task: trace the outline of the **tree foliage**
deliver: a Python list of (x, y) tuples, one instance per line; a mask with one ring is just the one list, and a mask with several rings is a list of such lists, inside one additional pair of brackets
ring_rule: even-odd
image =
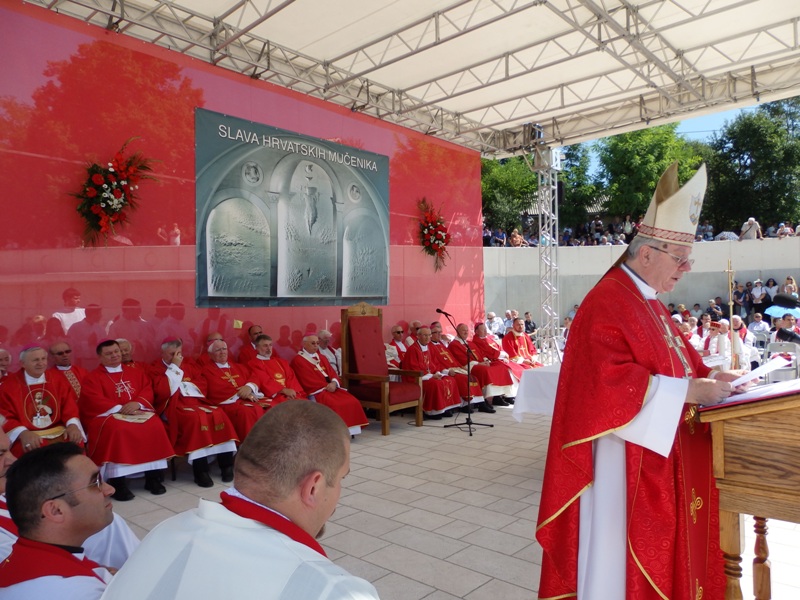
[(557, 177), (563, 189), (563, 200), (559, 206), (559, 219), (562, 223), (571, 225), (583, 222), (587, 219), (587, 210), (596, 200), (598, 193), (598, 186), (591, 176), (591, 146), (587, 144), (577, 144), (563, 148), (562, 170)]
[(672, 162), (679, 160), (679, 178), (682, 183), (691, 177), (701, 162), (701, 157), (694, 152), (692, 146), (676, 133), (678, 124), (674, 123), (622, 134), (600, 140), (596, 143), (600, 165), (600, 179), (609, 198), (605, 208), (607, 213), (615, 215), (631, 214), (634, 218), (646, 211), (659, 178)]
[(485, 223), (492, 228), (501, 227), (507, 230), (513, 229), (521, 224), (521, 214), (530, 207), (538, 186), (538, 179), (536, 174), (531, 171), (523, 157), (518, 156), (499, 161), (484, 159), (482, 163), (482, 174), (481, 178), (483, 209)]
[(713, 151), (709, 166), (709, 187), (704, 204), (703, 216), (714, 222), (717, 230), (726, 229), (738, 232), (743, 222), (750, 216), (756, 217), (765, 229), (769, 223), (781, 221), (795, 222), (800, 216), (797, 199), (800, 195), (800, 99), (792, 99), (765, 104), (752, 112), (739, 114), (732, 122), (728, 122), (720, 133), (713, 137), (710, 145)]

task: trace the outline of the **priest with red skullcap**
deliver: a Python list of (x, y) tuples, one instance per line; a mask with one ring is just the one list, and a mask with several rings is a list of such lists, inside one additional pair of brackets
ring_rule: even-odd
[(558, 383), (536, 533), (543, 550), (539, 598), (577, 598), (581, 600), (690, 600), (725, 597), (725, 579), (719, 540), (718, 496), (712, 473), (710, 427), (695, 420), (697, 404), (716, 404), (731, 395), (735, 372), (711, 372), (694, 349), (684, 341), (658, 294), (670, 292), (692, 267), (691, 253), (706, 184), (705, 165), (681, 188), (678, 182), (677, 162), (662, 175), (638, 234), (615, 266), (611, 268), (585, 298), (571, 328)]

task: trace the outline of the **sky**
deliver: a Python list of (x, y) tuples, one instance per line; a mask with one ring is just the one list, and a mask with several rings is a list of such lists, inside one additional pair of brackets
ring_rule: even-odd
[(750, 112), (754, 111), (757, 107), (750, 107), (746, 108), (740, 108), (685, 120), (680, 122), (677, 132), (692, 140), (705, 141), (709, 141), (712, 135), (719, 132), (725, 125), (726, 121), (733, 121), (739, 113), (746, 111)]

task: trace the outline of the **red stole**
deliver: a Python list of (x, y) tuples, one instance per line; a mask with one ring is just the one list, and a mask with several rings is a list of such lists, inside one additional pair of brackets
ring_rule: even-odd
[(80, 558), (60, 547), (24, 538), (18, 538), (13, 547), (11, 555), (0, 565), (0, 588), (7, 587), (23, 582), (47, 576), (74, 577), (95, 577), (101, 582), (106, 583), (94, 570), (102, 567), (88, 558)]
[(241, 517), (257, 521), (287, 536), (297, 542), (303, 544), (327, 558), (325, 551), (322, 547), (310, 534), (288, 519), (273, 511), (223, 491), (220, 495), (222, 504), (225, 508)]

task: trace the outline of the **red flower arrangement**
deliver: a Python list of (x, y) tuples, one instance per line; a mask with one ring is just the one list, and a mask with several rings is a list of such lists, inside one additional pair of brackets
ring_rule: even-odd
[(435, 258), (434, 267), (437, 272), (445, 266), (445, 259), (450, 257), (446, 247), (451, 239), (446, 226), (444, 219), (441, 215), (440, 210), (434, 208), (433, 205), (424, 198), (418, 202), (418, 207), (423, 215), (419, 222), (419, 233), (420, 241), (423, 251)]
[(139, 151), (126, 157), (124, 153), (127, 146), (134, 138), (129, 138), (106, 166), (91, 162), (87, 168), (87, 177), (80, 192), (71, 195), (80, 201), (76, 210), (85, 221), (84, 242), (88, 245), (96, 245), (101, 237), (107, 245), (108, 235), (115, 235), (115, 225), (119, 226), (127, 222), (129, 213), (137, 208), (136, 195), (139, 181), (146, 179), (157, 180), (150, 174), (154, 161), (144, 157)]

